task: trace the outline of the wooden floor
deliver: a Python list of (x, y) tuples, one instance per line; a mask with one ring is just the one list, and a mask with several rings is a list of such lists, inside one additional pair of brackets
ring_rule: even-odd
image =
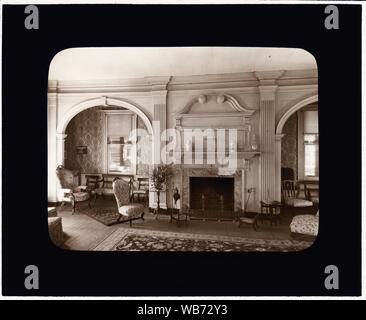
[[(170, 223), (168, 216), (159, 216), (158, 221), (152, 213), (145, 213), (145, 221), (139, 220), (133, 221), (133, 228), (153, 230), (193, 233), (221, 235), (263, 239), (291, 239), (289, 227), (291, 218), (284, 216), (281, 224), (271, 226), (267, 220), (263, 224), (259, 222), (259, 230), (256, 232), (249, 226), (242, 225), (239, 229), (238, 222), (228, 221), (219, 222), (217, 221), (209, 221), (193, 220), (189, 221), (187, 225), (182, 224), (178, 225), (176, 222)], [(117, 224), (108, 227), (84, 214), (76, 212), (72, 216), (70, 205), (66, 205), (62, 209), (58, 208), (58, 216), (62, 217), (62, 222), (66, 240), (62, 247), (71, 250), (90, 250), (94, 248), (118, 228), (130, 228), (128, 223)], [(98, 199), (94, 206), (111, 205), (110, 199)], [(88, 205), (85, 203), (79, 204), (79, 206)]]

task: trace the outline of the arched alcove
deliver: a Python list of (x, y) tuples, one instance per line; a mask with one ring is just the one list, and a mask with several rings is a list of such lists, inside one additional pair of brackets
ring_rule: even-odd
[(283, 128), (287, 120), (295, 113), (302, 108), (310, 104), (318, 101), (318, 95), (316, 94), (297, 102), (293, 105), (288, 108), (287, 110), (281, 117), (277, 124), (276, 129), (275, 139), (276, 143), (276, 156), (275, 165), (276, 171), (275, 169), (276, 179), (276, 200), (281, 201), (281, 154), (282, 146)]
[(282, 133), (283, 127), (286, 122), (292, 115), (303, 107), (307, 105), (318, 101), (318, 96), (317, 94), (302, 100), (289, 108), (288, 109), (282, 116), (279, 121), (276, 127), (276, 135), (281, 135)]
[(151, 122), (147, 115), (138, 107), (130, 102), (123, 100), (115, 98), (104, 97), (96, 98), (85, 100), (75, 105), (64, 115), (59, 124), (57, 128), (57, 132), (56, 136), (58, 141), (57, 142), (57, 164), (64, 164), (65, 144), (66, 133), (66, 129), (71, 119), (81, 112), (90, 108), (100, 106), (121, 107), (130, 110), (135, 113), (141, 118), (144, 123), (146, 127), (151, 140), (153, 136), (153, 130)]
[(112, 107), (122, 107), (135, 113), (142, 121), (145, 125), (149, 136), (149, 140), (152, 141), (153, 135), (153, 130), (151, 120), (142, 110), (137, 104), (129, 101), (116, 98), (112, 98), (104, 96), (99, 96), (101, 97), (84, 100), (74, 105), (66, 112), (62, 116), (58, 121), (57, 119), (56, 108), (49, 107), (48, 111), (51, 118), (54, 122), (54, 132), (49, 132), (49, 138), (50, 139), (49, 147), (53, 150), (51, 156), (49, 153), (48, 173), (49, 171), (49, 192), (51, 201), (57, 201), (57, 182), (54, 175), (57, 165), (64, 165), (65, 159), (65, 141), (67, 137), (66, 129), (71, 120), (79, 113), (90, 108), (101, 106)]
[(143, 120), (150, 135), (153, 135), (153, 130), (152, 125), (150, 120), (144, 112), (139, 108), (133, 104), (124, 100), (118, 99), (116, 98), (101, 97), (85, 100), (73, 106), (65, 115), (61, 120), (58, 126), (57, 130), (57, 134), (61, 135), (66, 133), (65, 132), (68, 124), (74, 116), (83, 111), (89, 108), (100, 106), (111, 106), (122, 107), (132, 111), (136, 113)]

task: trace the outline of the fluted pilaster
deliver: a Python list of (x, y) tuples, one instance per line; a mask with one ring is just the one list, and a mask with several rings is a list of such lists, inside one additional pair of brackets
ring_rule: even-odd
[[(153, 111), (153, 127), (154, 131), (152, 151), (153, 151), (153, 165), (161, 164), (163, 159), (161, 159), (161, 151), (165, 144), (161, 139), (162, 134), (166, 129), (166, 114), (167, 110), (166, 101), (167, 96), (166, 83), (160, 83), (154, 85), (154, 89), (152, 92), (152, 98), (154, 106)], [(157, 192), (150, 192), (149, 201), (149, 206), (156, 208), (157, 206)], [(165, 209), (167, 206), (167, 197), (166, 192), (162, 191), (160, 194), (160, 207)]]
[(262, 100), (260, 103), (260, 117), (261, 139), (261, 152), (262, 150), (261, 159), (261, 199), (267, 200), (271, 200), (275, 199), (275, 141), (274, 137), (275, 127), (275, 100)]

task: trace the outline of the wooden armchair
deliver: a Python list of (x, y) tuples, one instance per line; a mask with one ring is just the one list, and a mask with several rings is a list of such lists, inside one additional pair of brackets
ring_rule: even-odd
[(65, 205), (66, 202), (70, 202), (72, 205), (72, 215), (75, 211), (75, 207), (77, 202), (83, 202), (89, 200), (88, 205), (90, 207), (90, 191), (84, 186), (77, 186), (74, 181), (75, 171), (67, 169), (61, 165), (56, 168), (56, 174), (60, 184), (60, 189), (62, 193), (62, 202), (61, 207)]
[(85, 175), (86, 179), (86, 191), (87, 189), (90, 193), (91, 197), (94, 197), (94, 202), (99, 195), (102, 195), (102, 187), (104, 182), (104, 178), (102, 176), (96, 175)]
[(269, 221), (271, 225), (274, 224), (281, 223), (282, 219), (281, 214), (282, 205), (281, 202), (275, 201), (271, 201), (269, 202), (261, 200), (263, 201), (260, 201), (261, 208), (261, 212), (259, 216), (259, 220), (261, 220), (262, 224), (265, 219)]
[(149, 193), (149, 179), (147, 178), (140, 178), (137, 180), (133, 180), (131, 181), (132, 187), (132, 201), (135, 202), (137, 197), (137, 202), (144, 201), (145, 204), (148, 205)]
[(293, 215), (299, 211), (299, 213), (303, 213), (305, 207), (306, 208), (313, 207), (313, 202), (309, 200), (305, 199), (299, 197), (299, 187), (296, 181), (292, 180), (283, 180), (282, 183), (281, 187), (282, 195), (282, 199), (284, 206), (291, 209)]

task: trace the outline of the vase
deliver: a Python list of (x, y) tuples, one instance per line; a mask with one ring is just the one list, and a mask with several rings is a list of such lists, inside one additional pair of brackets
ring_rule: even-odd
[(253, 151), (257, 151), (258, 149), (258, 145), (256, 141), (256, 135), (253, 133), (251, 137), (251, 150)]
[(178, 200), (179, 198), (180, 200), (180, 195), (178, 189), (176, 188), (175, 187), (173, 197), (175, 203), (175, 207)]

